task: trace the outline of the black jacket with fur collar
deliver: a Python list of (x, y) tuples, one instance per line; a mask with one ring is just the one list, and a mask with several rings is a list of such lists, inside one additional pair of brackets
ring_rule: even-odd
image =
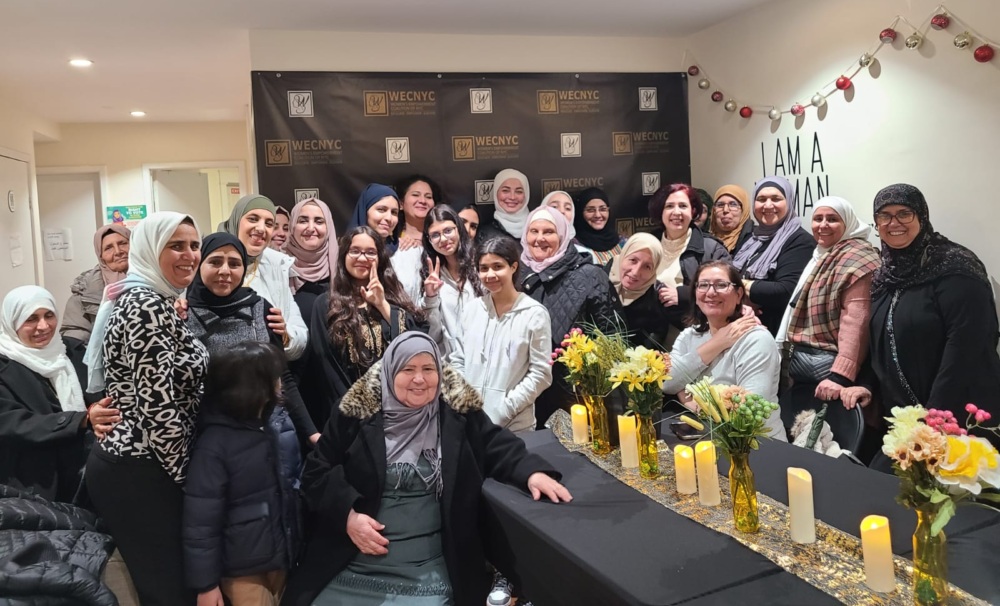
[[(317, 520), (298, 569), (291, 578), (282, 604), (310, 605), (320, 591), (359, 553), (346, 532), (347, 517), (351, 509), (378, 519), (387, 464), (378, 363), (348, 390), (305, 465), (302, 488), (306, 506)], [(494, 425), (482, 410), (482, 401), (474, 389), (455, 370), (445, 366), (441, 375), (440, 422), (443, 492), (441, 499), (442, 546), (456, 604), (484, 604), (490, 587), (479, 526), (481, 486), (487, 477), (524, 488), (530, 475), (539, 471), (561, 478), (543, 459), (528, 453), (522, 441), (509, 431)]]

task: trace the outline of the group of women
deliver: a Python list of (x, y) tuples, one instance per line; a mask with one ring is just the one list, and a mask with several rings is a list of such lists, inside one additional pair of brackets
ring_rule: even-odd
[[(44, 288), (23, 286), (4, 297), (0, 325), (0, 481), (35, 490), (50, 498), (91, 504), (108, 521), (144, 604), (237, 603), (254, 591), (295, 604), (376, 604), (392, 593), (430, 604), (483, 603), (489, 584), (476, 528), (478, 491), (487, 474), (558, 502), (571, 499), (555, 471), (527, 453), (515, 434), (533, 430), (575, 399), (562, 365), (551, 365), (551, 353), (572, 327), (627, 330), (632, 344), (671, 351), (673, 370), (663, 392), (684, 402), (683, 386), (706, 375), (781, 402), (782, 416), (770, 419), (771, 436), (784, 441), (793, 411), (839, 400), (845, 410), (860, 405), (875, 436), (888, 406), (921, 403), (961, 414), (967, 401), (990, 411), (1000, 395), (997, 318), (986, 270), (974, 254), (933, 230), (924, 196), (909, 184), (887, 187), (876, 195), (873, 218), (882, 242), (881, 255), (869, 242), (871, 229), (841, 197), (819, 199), (807, 233), (795, 213), (795, 191), (784, 177), (766, 177), (749, 193), (737, 184), (720, 187), (708, 207), (694, 189), (681, 183), (662, 187), (649, 201), (650, 218), (664, 225), (660, 233), (618, 236), (604, 191), (552, 192), (532, 211), (528, 177), (506, 168), (494, 178), (494, 215), (482, 220), (476, 207), (450, 208), (432, 178), (416, 175), (395, 186), (368, 184), (339, 240), (328, 204), (312, 197), (285, 211), (263, 196), (244, 196), (215, 233), (203, 236), (190, 216), (156, 212), (131, 231), (107, 225), (94, 236), (99, 265), (79, 278), (62, 317)], [(283, 537), (262, 554), (240, 549), (254, 532)], [(240, 376), (241, 368), (260, 368), (255, 397)], [(246, 492), (238, 499), (217, 491), (220, 483)], [(296, 489), (301, 491), (306, 514), (298, 519)], [(255, 461), (281, 461), (265, 473)], [(286, 587), (283, 574), (299, 562)]]

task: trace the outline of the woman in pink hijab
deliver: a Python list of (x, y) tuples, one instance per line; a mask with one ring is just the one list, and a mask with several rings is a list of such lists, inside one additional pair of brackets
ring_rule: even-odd
[(292, 209), (290, 220), (291, 228), (284, 251), (294, 258), (292, 281), (292, 288), (295, 300), (304, 318), (310, 318), (315, 299), (329, 289), (332, 270), (337, 261), (338, 248), (336, 234), (330, 209), (326, 203), (316, 198), (308, 198), (297, 203)]

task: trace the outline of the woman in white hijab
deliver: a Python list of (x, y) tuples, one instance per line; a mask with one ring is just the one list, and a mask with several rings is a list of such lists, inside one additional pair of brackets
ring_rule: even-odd
[(107, 413), (112, 419), (118, 412), (94, 407), (95, 416), (91, 417), (86, 406), (82, 389), (83, 367), (76, 368), (66, 353), (66, 347), (58, 331), (60, 325), (53, 296), (43, 288), (31, 285), (15, 288), (4, 298), (0, 315), (0, 483), (28, 490), (51, 500), (71, 502), (81, 483), (83, 466), (86, 459), (89, 429), (92, 422), (104, 423), (95, 415)]
[(493, 200), (495, 208), (492, 221), (479, 226), (480, 241), (484, 242), (493, 237), (510, 237), (516, 240), (520, 240), (526, 227), (529, 211), (527, 206), (530, 199), (530, 189), (528, 179), (525, 174), (515, 169), (508, 168), (500, 171), (495, 177), (493, 184)]
[(90, 496), (118, 545), (143, 604), (179, 605), (196, 603), (193, 593), (185, 589), (182, 564), (181, 517), (184, 484), (208, 360), (207, 348), (196, 339), (175, 310), (174, 302), (193, 281), (199, 266), (201, 238), (192, 218), (175, 212), (157, 212), (140, 222), (133, 232), (129, 256), (129, 271), (125, 278), (107, 289), (106, 298), (98, 313), (87, 354), (91, 389), (105, 385), (123, 419), (92, 450), (85, 473)]

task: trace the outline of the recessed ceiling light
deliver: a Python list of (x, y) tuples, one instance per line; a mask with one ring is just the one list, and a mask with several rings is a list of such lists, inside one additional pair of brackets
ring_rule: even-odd
[(143, 111), (132, 111), (131, 114), (132, 117), (140, 118), (146, 116), (146, 113)]
[(88, 59), (79, 58), (77, 59), (71, 59), (69, 62), (70, 65), (76, 67), (89, 67), (93, 65), (92, 61)]

